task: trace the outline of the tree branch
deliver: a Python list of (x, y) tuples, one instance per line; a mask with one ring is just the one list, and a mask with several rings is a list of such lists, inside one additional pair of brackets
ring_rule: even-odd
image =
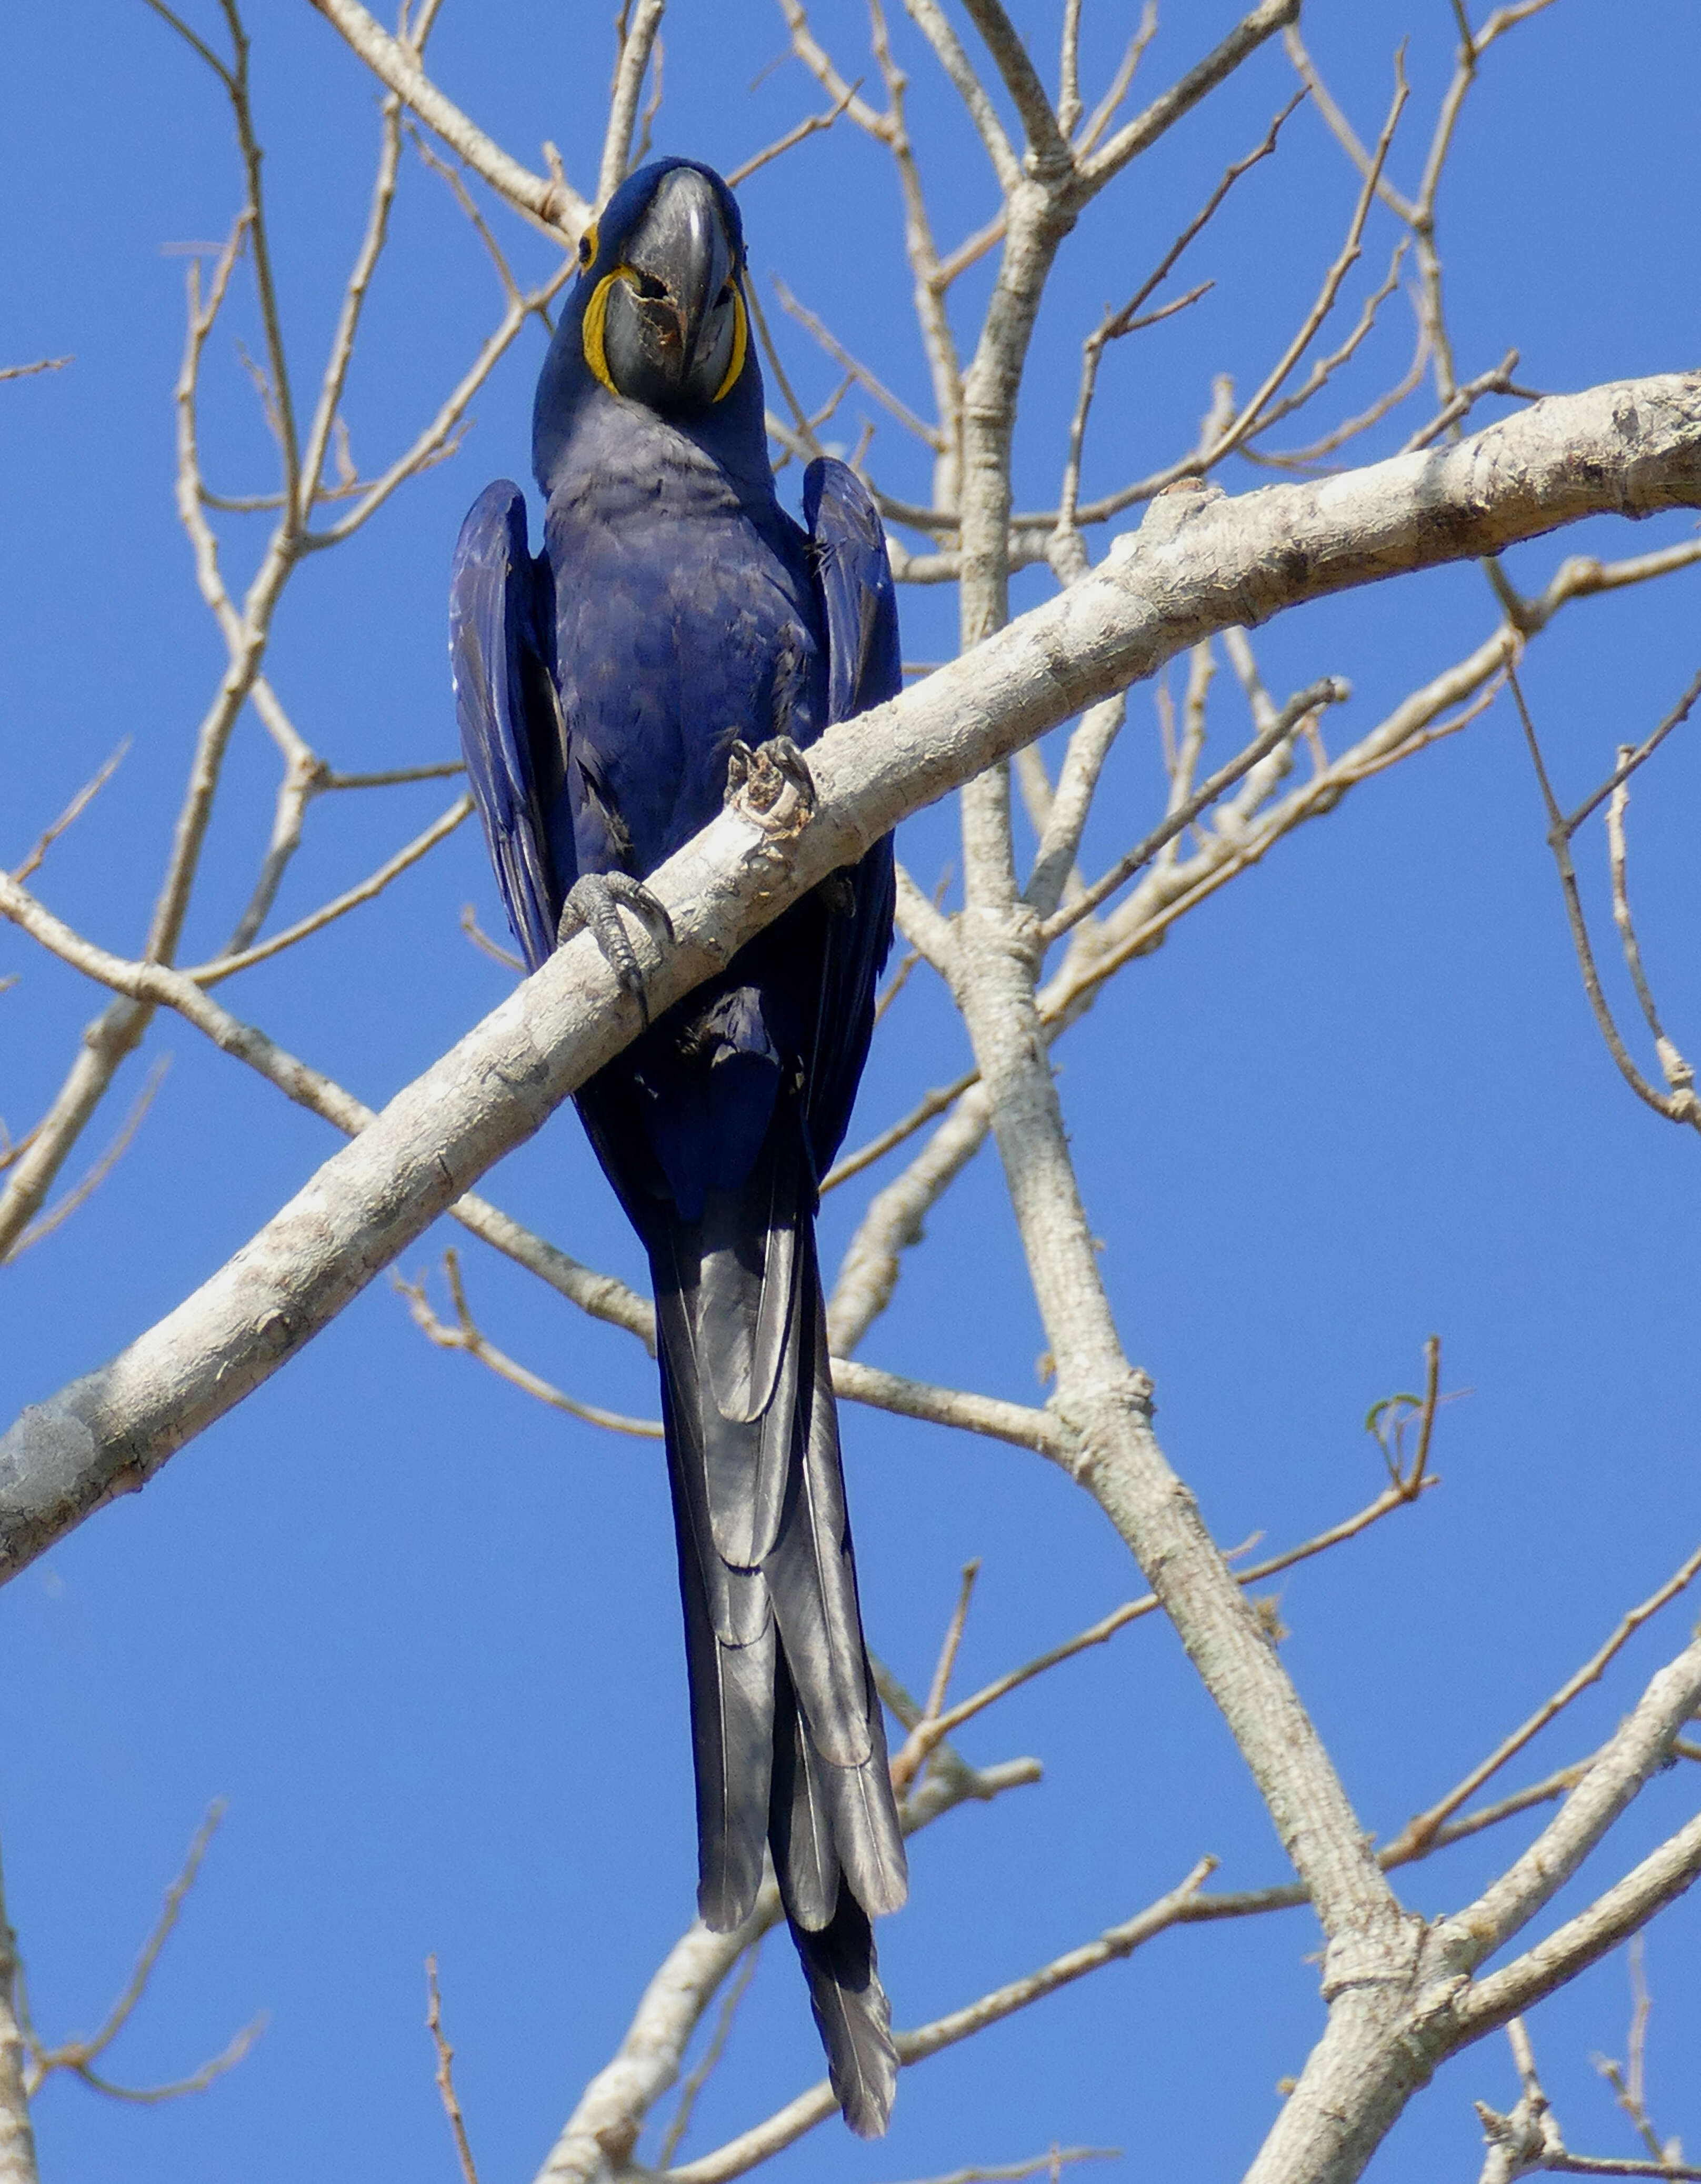
[(507, 153), (430, 81), (412, 48), (389, 35), (358, 0), (310, 0), (373, 73), (469, 165), (513, 206), (548, 231), (574, 242), (591, 216), (591, 208), (564, 181), (536, 175)]
[(19, 1968), (15, 1936), (9, 1924), (3, 1889), (3, 1880), (0, 1880), (0, 2184), (38, 2184), (38, 2170), (25, 2082), (26, 2036), (16, 2001)]
[[(780, 839), (738, 807), (727, 810), (653, 878), (680, 937), (648, 983), (650, 1014), (668, 1007), (799, 894), (863, 851), (903, 816), (1217, 628), (1257, 622), (1288, 606), (1411, 569), (1485, 554), (1586, 515), (1701, 504), (1701, 375), (1668, 375), (1541, 403), (1471, 439), (1311, 484), (1271, 488), (1236, 501), (1202, 490), (1165, 499), (1092, 575), (881, 708), (830, 729), (810, 755), (820, 802), (801, 834)], [(570, 943), (323, 1168), (238, 1256), (118, 1359), (24, 1416), (0, 1445), (0, 1567), (12, 1574), (108, 1497), (135, 1487), (315, 1334), (374, 1275), (640, 1029), (643, 1015), (584, 935)], [(23, 923), (38, 920), (40, 906), (8, 881), (0, 907)], [(138, 991), (158, 972), (140, 966)]]

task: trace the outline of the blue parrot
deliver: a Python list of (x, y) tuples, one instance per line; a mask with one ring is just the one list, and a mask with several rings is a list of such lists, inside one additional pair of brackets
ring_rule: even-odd
[[(665, 924), (642, 881), (720, 810), (731, 780), (773, 766), (812, 796), (804, 750), (826, 725), (895, 695), (901, 682), (896, 605), (878, 513), (853, 471), (826, 459), (803, 477), (804, 530), (780, 508), (767, 450), (763, 385), (748, 320), (742, 221), (728, 187), (706, 166), (667, 159), (632, 175), (587, 231), (536, 394), (532, 462), (546, 504), (543, 552), (531, 556), (522, 493), (503, 480), (479, 497), (459, 538), (450, 596), (451, 655), (461, 739), (509, 923), (532, 969), (570, 933), (588, 924), (623, 984), (641, 994), (643, 978), (620, 911)], [(861, 1628), (814, 1226), (820, 1182), (843, 1137), (872, 1031), (875, 986), (892, 941), (895, 870), (890, 838), (797, 903), (581, 1089), (576, 1103), (600, 1162), (648, 1251), (655, 1291), (664, 1429), (685, 1622), (698, 1801), (700, 1914), (712, 1929), (730, 1931), (752, 1912), (769, 1847), (842, 2110), (860, 2136), (885, 2131), (898, 2068), (870, 1922), (904, 1901), (908, 1879), (881, 1719)]]

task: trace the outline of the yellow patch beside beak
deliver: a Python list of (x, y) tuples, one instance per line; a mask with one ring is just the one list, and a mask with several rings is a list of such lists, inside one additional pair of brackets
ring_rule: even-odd
[[(614, 281), (623, 280), (636, 287), (636, 276), (632, 268), (621, 265), (603, 277), (596, 287), (586, 307), (581, 323), (581, 338), (584, 357), (595, 378), (613, 395), (620, 393), (611, 376), (606, 357), (606, 319), (610, 291)], [(717, 403), (732, 390), (742, 373), (748, 348), (748, 318), (740, 284), (733, 286), (734, 329), (732, 348), (725, 373), (711, 399)]]
[(619, 268), (603, 277), (594, 290), (583, 315), (581, 334), (584, 357), (597, 380), (613, 395), (620, 393), (609, 373), (605, 354), (605, 326), (609, 292), (614, 282), (627, 276), (629, 269)]
[(746, 360), (748, 337), (748, 320), (741, 284), (735, 281), (733, 293), (735, 319), (732, 351), (726, 371), (713, 398), (717, 403), (730, 392), (739, 379)]

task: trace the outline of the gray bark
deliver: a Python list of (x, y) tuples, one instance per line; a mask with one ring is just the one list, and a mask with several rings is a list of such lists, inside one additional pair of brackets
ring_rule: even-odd
[[(1307, 600), (1425, 566), (1487, 554), (1588, 515), (1701, 505), (1701, 373), (1623, 382), (1540, 403), (1471, 439), (1320, 481), (1229, 498), (1203, 486), (1162, 496), (1098, 570), (882, 709), (831, 730), (810, 756), (821, 800), (815, 817), (792, 837), (739, 810), (725, 812), (654, 877), (680, 939), (650, 980), (650, 1007), (659, 1011), (723, 963), (749, 934), (908, 814), (976, 776), (1071, 714), (1151, 673), (1169, 656), (1219, 629), (1258, 622)], [(200, 1290), (108, 1365), (24, 1413), (0, 1443), (0, 1574), (10, 1576), (108, 1499), (141, 1486), (168, 1457), (279, 1368), (496, 1161), (536, 1131), (558, 1104), (637, 1033), (640, 1012), (581, 935), (408, 1089)]]

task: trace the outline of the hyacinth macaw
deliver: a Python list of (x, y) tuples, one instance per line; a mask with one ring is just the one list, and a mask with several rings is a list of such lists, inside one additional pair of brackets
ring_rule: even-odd
[[(900, 672), (895, 600), (878, 515), (861, 482), (840, 462), (816, 460), (803, 477), (804, 530), (781, 510), (768, 455), (762, 382), (747, 313), (741, 216), (727, 186), (707, 167), (670, 159), (633, 174), (586, 232), (536, 395), (532, 461), (546, 505), (543, 552), (531, 555), (523, 494), (505, 480), (482, 493), (459, 535), (452, 580), (451, 652), (462, 743), (509, 919), (531, 969), (570, 932), (588, 924), (624, 984), (642, 986), (620, 907), (657, 926), (644, 878), (711, 817), (751, 764), (775, 764), (810, 793), (803, 751), (826, 725), (897, 694)], [(890, 839), (795, 905), (581, 1089), (576, 1103), (602, 1165), (648, 1250), (656, 1295), (664, 1419), (684, 1609), (697, 1786), (701, 1916), (717, 1931), (734, 1929), (753, 1908), (768, 1845), (845, 2119), (862, 2136), (885, 2130), (897, 2069), (870, 1919), (903, 1903), (908, 1880), (881, 1718), (861, 1630), (814, 1229), (819, 1184), (843, 1136), (871, 1034), (875, 984), (891, 943), (895, 873)]]

